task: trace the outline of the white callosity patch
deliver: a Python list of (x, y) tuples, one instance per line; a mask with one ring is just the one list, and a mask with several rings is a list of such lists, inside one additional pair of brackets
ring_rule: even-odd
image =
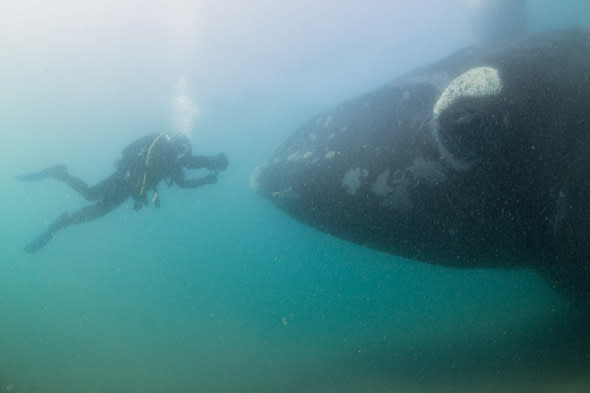
[(428, 184), (436, 185), (445, 181), (446, 179), (446, 175), (443, 170), (443, 169), (439, 163), (424, 160), (420, 155), (419, 157), (415, 158), (411, 166), (406, 169), (417, 178), (422, 180)]
[(317, 117), (315, 121), (316, 125), (322, 127), (327, 128), (331, 127), (334, 123), (334, 119), (332, 115), (328, 114), (329, 115), (322, 115)]
[(259, 177), (266, 166), (266, 164), (262, 164), (264, 165), (257, 166), (253, 171), (250, 176), (250, 180), (249, 183), (250, 187), (254, 192), (258, 192), (260, 190), (260, 186)]
[(502, 90), (502, 82), (496, 69), (489, 67), (476, 67), (464, 73), (452, 81), (442, 94), (433, 109), (435, 119), (456, 100), (462, 97), (479, 97), (496, 95)]
[(371, 189), (377, 196), (382, 197), (387, 195), (391, 193), (393, 189), (388, 183), (390, 172), (388, 169), (379, 174), (376, 180)]
[(354, 168), (347, 171), (343, 177), (342, 182), (343, 186), (350, 195), (355, 195), (361, 185), (362, 178), (368, 176), (368, 171), (365, 169), (361, 170), (360, 168)]
[(304, 156), (299, 152), (296, 152), (291, 154), (287, 157), (287, 161), (291, 162), (299, 160)]
[(336, 153), (335, 151), (331, 151), (327, 153), (326, 153), (324, 157), (326, 158), (324, 159), (331, 159), (335, 157)]
[[(379, 198), (381, 206), (387, 209), (395, 210), (400, 213), (407, 213), (413, 208), (413, 204), (411, 196), (411, 189), (422, 183), (431, 185), (435, 185), (445, 181), (447, 178), (440, 164), (426, 160), (422, 157), (416, 157), (409, 167), (391, 173), (390, 169), (384, 169), (377, 177), (371, 187), (372, 193)], [(354, 173), (349, 171), (352, 181), (352, 175), (361, 175), (358, 171)]]
[(400, 213), (408, 213), (413, 207), (409, 189), (410, 187), (410, 180), (407, 174), (410, 170), (401, 170), (395, 171), (392, 175), (389, 169), (386, 169), (378, 175), (375, 182), (371, 187), (371, 191), (380, 199), (380, 205), (384, 208), (390, 210), (394, 210)]
[(380, 204), (382, 207), (396, 211), (400, 213), (408, 213), (413, 207), (410, 191), (411, 184), (410, 176), (407, 176), (407, 171), (405, 170), (395, 172), (390, 176), (391, 186), (391, 191), (381, 200)]

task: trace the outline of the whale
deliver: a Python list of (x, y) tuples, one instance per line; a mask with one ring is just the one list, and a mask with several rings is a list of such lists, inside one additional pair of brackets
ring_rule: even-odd
[(518, 39), (465, 48), (437, 62), (407, 73), (375, 90), (348, 100), (311, 118), (287, 137), (251, 175), (250, 184), (254, 191), (294, 219), (320, 231), (365, 247), (415, 261), (457, 268), (532, 268), (539, 272), (556, 291), (584, 307), (590, 307), (590, 33), (587, 29), (547, 32)]

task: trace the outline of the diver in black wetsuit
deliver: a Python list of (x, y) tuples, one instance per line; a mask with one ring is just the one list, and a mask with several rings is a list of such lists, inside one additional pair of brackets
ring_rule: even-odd
[[(120, 159), (116, 164), (116, 171), (110, 176), (91, 188), (82, 180), (69, 174), (64, 165), (53, 166), (40, 172), (17, 176), (18, 180), (31, 181), (51, 178), (64, 182), (88, 200), (96, 203), (71, 213), (64, 213), (59, 217), (43, 232), (25, 247), (26, 252), (35, 252), (42, 248), (54, 235), (57, 231), (74, 224), (80, 224), (104, 216), (131, 197), (135, 200), (134, 209), (138, 210), (148, 203), (147, 192), (153, 191), (152, 201), (158, 208), (160, 204), (157, 186), (163, 179), (170, 185), (175, 183), (182, 188), (194, 188), (217, 182), (217, 171), (226, 170), (228, 163), (225, 154), (221, 153), (215, 156), (193, 156), (189, 139), (182, 135), (170, 136), (167, 132), (143, 137), (124, 148)], [(186, 179), (183, 172), (184, 168), (189, 169), (205, 168), (213, 171), (204, 177), (193, 179)]]

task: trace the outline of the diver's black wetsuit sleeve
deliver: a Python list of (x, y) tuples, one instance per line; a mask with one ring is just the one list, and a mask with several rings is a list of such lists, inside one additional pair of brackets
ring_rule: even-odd
[(209, 184), (213, 184), (217, 182), (217, 173), (211, 173), (204, 177), (193, 179), (186, 179), (182, 168), (191, 169), (196, 169), (203, 168), (215, 171), (225, 170), (229, 164), (226, 156), (223, 152), (215, 156), (190, 156), (183, 159), (179, 165), (179, 166), (174, 169), (171, 175), (171, 179), (181, 188), (194, 188)]
[(183, 163), (184, 167), (188, 169), (192, 169), (205, 168), (211, 170), (225, 170), (228, 165), (228, 161), (226, 156), (223, 152), (215, 156), (191, 156), (185, 159)]
[(217, 173), (211, 173), (206, 176), (200, 178), (192, 179), (186, 179), (183, 171), (180, 167), (171, 175), (172, 180), (181, 188), (196, 188), (205, 185), (209, 184), (213, 184), (217, 182)]
[(87, 200), (92, 201), (98, 200), (101, 196), (100, 190), (96, 187), (91, 187), (85, 182), (81, 179), (77, 177), (69, 175), (68, 173), (64, 173), (54, 178), (63, 182), (69, 186), (75, 191), (77, 192)]

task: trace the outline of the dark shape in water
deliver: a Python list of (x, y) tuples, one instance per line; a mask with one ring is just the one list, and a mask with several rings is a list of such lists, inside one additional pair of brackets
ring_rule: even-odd
[(206, 168), (212, 171), (225, 170), (228, 164), (226, 156), (222, 153), (214, 157), (198, 156), (193, 155), (190, 140), (182, 135), (171, 136), (164, 132), (160, 134), (150, 135), (140, 138), (129, 145), (123, 150), (121, 158), (116, 164), (117, 170), (108, 177), (94, 186), (90, 186), (80, 178), (70, 175), (64, 165), (56, 165), (37, 172), (16, 176), (20, 181), (38, 181), (46, 179), (53, 179), (63, 182), (93, 204), (84, 207), (72, 213), (64, 212), (35, 238), (25, 246), (25, 252), (32, 253), (39, 251), (60, 231), (74, 224), (80, 224), (100, 218), (109, 213), (131, 197), (135, 200), (134, 209), (138, 210), (148, 203), (146, 194), (149, 190), (154, 192), (152, 202), (159, 208), (160, 203), (157, 185), (164, 180), (171, 185), (175, 183), (183, 188), (194, 188), (217, 182), (217, 173), (213, 172), (202, 178), (185, 179), (184, 169)]
[(535, 267), (553, 287), (584, 305), (590, 305), (590, 34), (586, 30), (543, 34), (508, 44), (463, 50), (434, 65), (412, 72), (376, 91), (344, 103), (331, 111), (318, 115), (289, 137), (252, 176), (252, 186), (262, 195), (296, 219), (320, 230), (367, 247), (423, 262), (456, 267)]

